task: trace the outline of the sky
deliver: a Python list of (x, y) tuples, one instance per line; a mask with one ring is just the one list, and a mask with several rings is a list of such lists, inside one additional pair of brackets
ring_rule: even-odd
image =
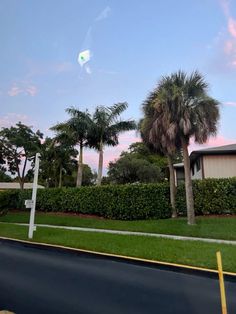
[[(97, 105), (109, 106), (115, 103), (126, 101), (130, 105), (121, 118), (138, 120), (142, 117), (141, 104), (163, 75), (167, 75), (180, 69), (189, 73), (197, 69), (204, 75), (209, 85), (209, 94), (220, 102), (221, 117), (217, 137), (209, 140), (206, 146), (217, 146), (236, 142), (236, 0), (178, 0), (148, 0), (144, 1), (126, 0), (0, 0), (0, 127), (8, 127), (20, 121), (42, 131), (47, 136), (53, 135), (49, 129), (54, 124), (67, 120), (66, 108), (74, 106), (82, 110), (88, 109), (91, 113)], [(120, 145), (114, 148), (106, 148), (104, 157), (105, 167), (133, 142), (140, 140), (139, 135), (132, 131), (120, 135)], [(84, 159), (93, 169), (97, 169), (98, 155), (95, 151), (87, 150)], [(81, 67), (77, 60), (79, 52), (90, 49), (91, 58), (86, 67)], [(191, 143), (190, 150), (206, 147)]]

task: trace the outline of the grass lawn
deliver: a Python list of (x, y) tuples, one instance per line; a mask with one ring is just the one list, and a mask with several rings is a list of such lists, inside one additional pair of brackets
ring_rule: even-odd
[[(34, 241), (55, 244), (84, 249), (130, 256), (170, 262), (197, 266), (216, 269), (216, 251), (220, 250), (223, 258), (223, 266), (225, 271), (236, 272), (236, 247), (231, 245), (213, 244), (198, 242), (173, 240), (136, 236), (118, 235), (98, 233), (92, 233), (58, 229), (42, 228), (38, 227), (34, 235)], [(19, 226), (8, 224), (0, 224), (0, 236), (8, 237), (27, 240), (28, 227), (23, 226)]]
[[(91, 218), (86, 218), (77, 216), (59, 215), (51, 213), (42, 213), (36, 212), (36, 224), (48, 224), (64, 226), (72, 226), (96, 228), (122, 230), (146, 232), (179, 235), (199, 237), (219, 239), (236, 240), (236, 217), (197, 217), (197, 224), (194, 226), (187, 225), (185, 218), (172, 219), (152, 220), (125, 221)], [(9, 212), (6, 216), (0, 217), (0, 221), (5, 222), (14, 222), (29, 223), (29, 212)]]

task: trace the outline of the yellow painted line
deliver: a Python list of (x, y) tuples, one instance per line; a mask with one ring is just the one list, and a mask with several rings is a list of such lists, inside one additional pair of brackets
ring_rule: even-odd
[[(122, 255), (119, 255), (110, 253), (100, 252), (88, 250), (69, 247), (60, 245), (50, 244), (38, 242), (23, 240), (16, 239), (14, 238), (0, 237), (0, 239), (10, 240), (23, 243), (30, 244), (34, 244), (43, 246), (48, 247), (59, 248), (74, 251), (86, 253), (103, 256), (119, 258), (127, 260), (139, 261), (144, 262), (150, 263), (158, 265), (170, 266), (187, 269), (194, 270), (202, 271), (219, 274), (217, 270), (205, 268), (195, 266), (166, 262), (162, 261), (145, 259), (141, 258)], [(224, 271), (224, 275), (236, 276), (236, 273)]]

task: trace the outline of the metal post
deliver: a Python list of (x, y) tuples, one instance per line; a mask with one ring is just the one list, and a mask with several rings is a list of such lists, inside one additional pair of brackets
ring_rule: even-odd
[(28, 238), (31, 239), (33, 238), (33, 231), (35, 230), (34, 221), (35, 215), (36, 201), (37, 189), (38, 179), (39, 163), (39, 159), (40, 155), (41, 154), (37, 153), (35, 158), (35, 162), (34, 179), (33, 183), (32, 200), (32, 205), (30, 215), (29, 230), (28, 234)]
[(222, 314), (227, 314), (227, 310), (226, 299), (225, 290), (223, 274), (222, 265), (221, 253), (219, 251), (216, 253), (217, 257), (218, 270), (219, 278), (220, 290), (221, 298)]

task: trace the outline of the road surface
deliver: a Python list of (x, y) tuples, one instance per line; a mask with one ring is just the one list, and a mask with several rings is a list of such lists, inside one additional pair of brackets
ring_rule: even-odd
[[(171, 313), (180, 314), (221, 314), (219, 294), (218, 280), (211, 278), (167, 270), (114, 260), (104, 257), (97, 257), (87, 254), (73, 253), (29, 246), (22, 244), (10, 243), (0, 239), (0, 309), (8, 309), (18, 314), (57, 313), (71, 313), (92, 314), (96, 313), (107, 314), (158, 313), (163, 314)], [(226, 287), (228, 306), (228, 314), (236, 313), (236, 282), (226, 281)]]

